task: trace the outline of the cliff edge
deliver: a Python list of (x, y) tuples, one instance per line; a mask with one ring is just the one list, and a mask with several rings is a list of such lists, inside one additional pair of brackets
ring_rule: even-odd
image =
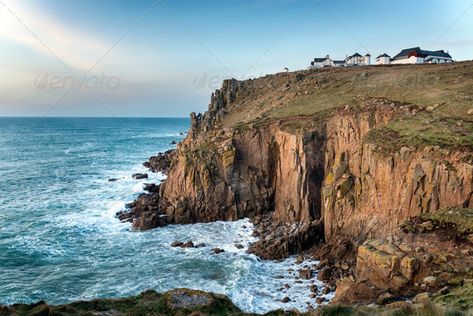
[[(208, 111), (203, 114), (191, 114), (191, 127), (188, 137), (179, 144), (171, 160), (167, 179), (159, 189), (159, 213), (163, 223), (188, 223), (238, 219), (243, 217), (270, 216), (275, 223), (323, 225), (323, 239), (328, 240), (338, 235), (348, 235), (360, 240), (388, 237), (404, 219), (450, 207), (473, 207), (473, 119), (472, 110), (473, 62), (447, 65), (429, 65), (311, 70), (292, 73), (282, 73), (248, 81), (227, 80), (212, 96)], [(148, 229), (162, 224), (137, 217), (133, 224), (136, 229)]]

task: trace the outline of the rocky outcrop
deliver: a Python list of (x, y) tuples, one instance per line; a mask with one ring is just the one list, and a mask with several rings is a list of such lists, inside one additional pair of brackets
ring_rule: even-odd
[(167, 174), (171, 166), (171, 162), (174, 157), (175, 153), (175, 150), (169, 150), (163, 153), (160, 153), (156, 156), (154, 156), (150, 157), (148, 161), (144, 163), (142, 164), (151, 171), (156, 173), (158, 172), (162, 172), (163, 174)]
[(117, 213), (117, 217), (123, 222), (128, 222), (132, 223), (132, 228), (136, 230), (147, 230), (168, 225), (169, 221), (166, 215), (159, 209), (159, 186), (147, 184), (146, 186), (150, 193), (142, 194), (133, 202), (127, 205), (127, 210)]
[(286, 223), (309, 223), (323, 219), (326, 240), (338, 235), (357, 236), (358, 240), (387, 237), (398, 225), (409, 217), (447, 207), (461, 206), (468, 207), (473, 205), (473, 169), (470, 152), (450, 151), (432, 147), (418, 148), (404, 148), (388, 154), (375, 145), (364, 140), (370, 131), (383, 126), (391, 119), (414, 110), (416, 106), (404, 105), (382, 99), (364, 99), (361, 106), (346, 107), (333, 112), (311, 128), (293, 131), (283, 122), (255, 125), (242, 129), (214, 128), (221, 116), (217, 115), (211, 119), (208, 113), (221, 112), (237, 97), (241, 86), (231, 82), (224, 84), (230, 91), (218, 92), (213, 96), (209, 111), (205, 115), (193, 116), (191, 134), (177, 146), (166, 182), (162, 184), (160, 200), (160, 211), (166, 214), (171, 223), (209, 222), (217, 220), (234, 220), (245, 217), (252, 217), (271, 213), (275, 222)]
[[(355, 97), (349, 104), (320, 111), (310, 115), (286, 115), (281, 119), (272, 119), (264, 111), (288, 102), (293, 98), (310, 95), (308, 84), (313, 83), (316, 90), (326, 87), (323, 73), (314, 75), (297, 73), (245, 81), (225, 80), (222, 87), (212, 95), (208, 111), (203, 114), (191, 114), (191, 127), (188, 135), (173, 152), (153, 158), (147, 165), (154, 170), (167, 170), (168, 178), (161, 186), (154, 205), (145, 212), (136, 213), (154, 217), (152, 222), (135, 217), (135, 229), (149, 229), (157, 222), (155, 211), (160, 218), (166, 214), (166, 223), (189, 223), (239, 219), (246, 217), (269, 216), (276, 224), (275, 229), (293, 224), (304, 225), (323, 224), (323, 229), (317, 229), (317, 234), (310, 233), (310, 240), (314, 245), (322, 239), (329, 241), (340, 235), (351, 237), (355, 243), (371, 238), (385, 238), (393, 234), (400, 223), (413, 216), (447, 207), (473, 207), (473, 169), (471, 148), (444, 148), (426, 145), (405, 146), (395, 147), (396, 139), (389, 139), (392, 148), (388, 150), (378, 142), (372, 141), (371, 135), (383, 129), (389, 122), (421, 113), (430, 114), (425, 107), (378, 98)], [(290, 232), (280, 242), (285, 245), (311, 243), (300, 238), (295, 242), (289, 242)], [(258, 246), (274, 250), (274, 244), (261, 242)], [(246, 119), (244, 124), (239, 124), (238, 119), (254, 114), (254, 119)], [(261, 254), (274, 251), (257, 250)], [(254, 100), (264, 103), (261, 107)], [(276, 253), (292, 253), (283, 250)]]
[(390, 236), (402, 222), (411, 217), (449, 207), (473, 207), (473, 168), (471, 152), (443, 150), (439, 148), (428, 147), (417, 149), (404, 147), (388, 155), (378, 150), (375, 145), (367, 143), (354, 143), (348, 138), (339, 137), (334, 144), (328, 146), (327, 161), (328, 168), (323, 190), (325, 232), (328, 240), (337, 234), (360, 236), (360, 241), (369, 238), (384, 238)]
[[(80, 316), (93, 315), (243, 315), (250, 315), (243, 312), (237, 307), (225, 296), (196, 290), (184, 289), (175, 289), (164, 293), (158, 293), (152, 290), (146, 291), (136, 296), (127, 298), (113, 299), (97, 299), (90, 301), (80, 301), (58, 306), (49, 305), (43, 301), (28, 305), (24, 304), (18, 304), (11, 306), (0, 306), (0, 315), (30, 315), (59, 316), (76, 315)], [(298, 313), (294, 312), (287, 315), (298, 315)]]
[(323, 230), (323, 225), (321, 221), (315, 221), (308, 223), (294, 223), (278, 222), (274, 221), (270, 213), (265, 216), (257, 216), (252, 220), (256, 228), (254, 234), (260, 239), (249, 248), (249, 252), (253, 253), (263, 259), (278, 260), (286, 258), (291, 255), (297, 254), (315, 245), (322, 242)]
[(406, 234), (401, 234), (394, 240), (368, 240), (358, 247), (356, 262), (356, 268), (354, 274), (341, 280), (338, 285), (334, 303), (352, 304), (362, 302), (369, 303), (378, 299), (383, 304), (388, 303), (383, 299), (413, 297), (420, 293), (429, 293), (446, 292), (449, 286), (461, 286), (464, 279), (469, 279), (473, 270), (473, 244), (467, 239), (457, 239), (458, 235), (448, 234), (442, 225), (437, 225), (430, 221), (417, 220), (412, 227), (420, 229)]

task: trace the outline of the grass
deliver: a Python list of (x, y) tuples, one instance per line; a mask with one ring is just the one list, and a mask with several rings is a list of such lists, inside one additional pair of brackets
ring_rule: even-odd
[(319, 309), (315, 314), (318, 316), (370, 316), (374, 315), (383, 316), (452, 316), (456, 315), (461, 316), (471, 315), (469, 309), (463, 309), (453, 301), (447, 304), (433, 303), (419, 306), (407, 304), (401, 307), (362, 306), (353, 307), (341, 306), (326, 306)]
[(189, 315), (194, 312), (194, 315), (214, 315), (218, 316), (231, 315), (244, 315), (229, 299), (222, 296), (205, 293), (200, 291), (184, 290), (188, 293), (208, 296), (212, 298), (212, 302), (207, 305), (191, 309), (181, 308), (173, 308), (170, 304), (171, 298), (175, 291), (162, 294), (152, 291), (147, 291), (137, 296), (123, 299), (110, 300), (108, 299), (101, 299), (84, 302), (78, 302), (70, 304), (57, 306), (50, 306), (43, 302), (31, 305), (15, 305), (10, 308), (0, 307), (0, 315), (9, 315), (13, 314), (21, 316), (46, 316), (50, 315), (61, 316), (84, 315), (130, 315), (134, 316), (157, 315), (162, 316)]
[[(391, 101), (415, 105), (421, 110), (403, 115), (392, 121), (383, 129), (371, 132), (367, 140), (384, 146), (388, 149), (398, 149), (403, 146), (424, 146), (428, 145), (455, 148), (473, 148), (473, 115), (467, 114), (473, 107), (473, 61), (440, 65), (415, 65), (383, 67), (363, 67), (322, 69), (272, 75), (245, 82), (245, 86), (234, 104), (229, 105), (222, 120), (224, 126), (242, 128), (246, 125), (264, 122), (299, 120), (296, 125), (297, 129), (315, 124), (312, 118), (347, 105), (358, 105), (363, 98), (385, 98)], [(434, 110), (424, 111), (433, 106)]]
[(439, 118), (424, 112), (412, 117), (403, 117), (392, 120), (386, 126), (370, 131), (365, 139), (368, 142), (377, 144), (379, 147), (389, 151), (397, 150), (403, 147), (412, 147), (439, 146), (443, 148), (473, 148), (473, 121), (466, 121), (461, 118), (453, 116)]
[(462, 311), (465, 311), (473, 309), (473, 283), (468, 283), (463, 286), (456, 288), (448, 294), (440, 296), (434, 299), (435, 302), (442, 305), (452, 306), (456, 307)]
[(449, 230), (453, 234), (459, 237), (465, 237), (473, 233), (473, 209), (446, 209), (438, 212), (422, 214), (418, 217), (423, 221), (431, 221), (436, 226), (440, 228)]

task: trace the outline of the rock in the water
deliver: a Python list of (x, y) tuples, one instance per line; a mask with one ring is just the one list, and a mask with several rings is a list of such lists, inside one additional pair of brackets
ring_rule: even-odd
[(110, 182), (115, 182), (119, 180), (116, 178), (111, 178), (107, 180)]
[(242, 249), (245, 247), (243, 245), (239, 244), (235, 244), (235, 247), (238, 249)]
[(219, 254), (224, 252), (226, 251), (220, 248), (213, 248), (212, 250), (214, 254)]
[(148, 174), (138, 173), (137, 174), (133, 174), (133, 179), (138, 180), (142, 179), (146, 179), (148, 178)]
[(148, 183), (150, 184), (145, 184), (144, 189), (146, 191), (152, 193), (156, 193), (160, 190), (159, 189), (160, 186), (153, 183)]
[(183, 242), (179, 241), (174, 241), (171, 245), (171, 247), (181, 247), (183, 244)]
[(331, 291), (331, 289), (327, 287), (326, 287), (322, 290), (322, 294), (326, 295), (330, 293)]
[(288, 297), (286, 297), (282, 299), (282, 302), (284, 303), (288, 303), (292, 300)]
[(303, 269), (299, 270), (299, 278), (307, 280), (311, 279), (313, 276), (313, 271), (310, 269)]
[(321, 269), (318, 273), (318, 279), (321, 281), (327, 281), (331, 279), (332, 273), (332, 268), (328, 267)]
[(318, 289), (316, 285), (312, 284), (310, 287), (311, 292), (313, 293), (317, 293), (318, 291)]
[(189, 241), (187, 242), (180, 246), (183, 248), (194, 248), (194, 243), (191, 241)]

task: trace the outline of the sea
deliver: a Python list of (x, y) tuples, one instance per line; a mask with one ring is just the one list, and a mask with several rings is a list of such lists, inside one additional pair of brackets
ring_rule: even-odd
[[(149, 172), (149, 179), (133, 180), (133, 173), (148, 173), (142, 164), (151, 156), (174, 147), (173, 143), (183, 140), (191, 122), (183, 118), (0, 118), (0, 306), (18, 303), (33, 303), (43, 299), (52, 304), (61, 304), (79, 300), (127, 297), (152, 288), (160, 292), (176, 288), (199, 289), (227, 295), (244, 312), (263, 313), (277, 309), (306, 311), (310, 306), (317, 307), (315, 300), (310, 298), (310, 285), (323, 286), (316, 280), (299, 280), (297, 271), (308, 263), (297, 264), (294, 257), (278, 262), (261, 260), (247, 252), (248, 245), (256, 240), (252, 235), (253, 226), (248, 219), (232, 222), (220, 222), (190, 225), (174, 225), (143, 232), (132, 231), (130, 223), (121, 223), (114, 215), (141, 194), (145, 183), (158, 183), (166, 178), (162, 174)], [(174, 248), (169, 245), (175, 240), (205, 243), (206, 247), (193, 249)], [(212, 252), (213, 247), (223, 248), (225, 252), (217, 255)], [(244, 249), (237, 249), (236, 244), (244, 244)], [(291, 300), (287, 303), (282, 302), (287, 296)]]

